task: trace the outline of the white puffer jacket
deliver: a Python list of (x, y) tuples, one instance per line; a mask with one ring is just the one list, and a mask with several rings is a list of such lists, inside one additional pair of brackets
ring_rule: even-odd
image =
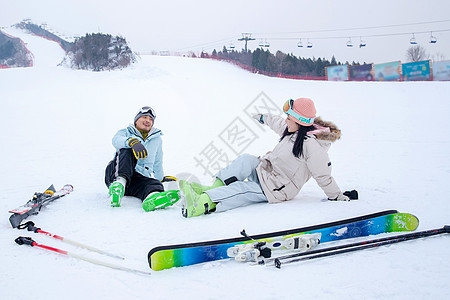
[[(298, 158), (293, 155), (292, 150), (297, 133), (285, 137), (273, 150), (260, 158), (261, 162), (257, 168), (258, 177), (269, 203), (276, 203), (293, 199), (299, 192), (305, 183), (312, 177), (315, 179), (318, 184), (323, 190), (329, 199), (334, 199), (343, 194), (331, 174), (331, 163), (327, 152), (332, 142), (340, 138), (341, 131), (332, 123), (324, 121), (317, 117), (314, 123), (315, 129), (314, 134), (308, 133), (304, 141), (302, 155)], [(285, 118), (269, 114), (263, 114), (264, 123), (281, 136), (287, 126), (285, 123)]]

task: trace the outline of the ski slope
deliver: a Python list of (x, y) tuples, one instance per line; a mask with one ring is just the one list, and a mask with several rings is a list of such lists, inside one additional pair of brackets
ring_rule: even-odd
[[(229, 64), (202, 59), (175, 57), (143, 56), (139, 62), (127, 70), (97, 73), (56, 67), (65, 55), (57, 43), (10, 30), (9, 34), (22, 37), (35, 57), (35, 67), (0, 70), (0, 126), (1, 154), (0, 233), (0, 299), (83, 299), (250, 299), (444, 299), (450, 296), (448, 286), (450, 262), (445, 256), (450, 245), (449, 237), (441, 236), (329, 258), (287, 265), (281, 269), (248, 265), (228, 260), (156, 272), (146, 276), (114, 270), (35, 248), (17, 245), (13, 240), (19, 236), (30, 236), (38, 242), (130, 268), (149, 271), (146, 255), (151, 248), (160, 245), (234, 237), (244, 228), (249, 235), (323, 223), (389, 209), (413, 213), (420, 218), (419, 230), (437, 228), (450, 223), (450, 159), (450, 128), (447, 121), (450, 114), (450, 82), (314, 82), (271, 78), (249, 73)], [(333, 175), (343, 190), (358, 189), (361, 199), (347, 203), (321, 201), (326, 197), (314, 181), (309, 182), (294, 200), (280, 204), (261, 204), (191, 219), (182, 218), (180, 207), (147, 213), (142, 210), (140, 199), (126, 197), (120, 208), (110, 208), (103, 170), (115, 151), (110, 141), (115, 132), (131, 123), (138, 108), (144, 105), (151, 105), (157, 113), (155, 125), (163, 131), (164, 166), (166, 175), (196, 178), (206, 184), (212, 181), (196, 160), (211, 142), (222, 146), (221, 136), (237, 117), (257, 134), (257, 138), (245, 149), (245, 153), (261, 155), (273, 148), (279, 138), (274, 133), (263, 130), (243, 113), (247, 107), (259, 99), (261, 92), (280, 107), (288, 98), (309, 97), (315, 101), (319, 115), (337, 124), (342, 129), (342, 138), (331, 147), (329, 154), (333, 163)], [(41, 235), (11, 229), (8, 210), (23, 204), (37, 191), (41, 191), (53, 183), (57, 189), (68, 183), (74, 184), (74, 192), (45, 207), (40, 214), (29, 218), (44, 230), (126, 257), (124, 262), (88, 252)], [(230, 157), (236, 156), (225, 144), (222, 149)]]

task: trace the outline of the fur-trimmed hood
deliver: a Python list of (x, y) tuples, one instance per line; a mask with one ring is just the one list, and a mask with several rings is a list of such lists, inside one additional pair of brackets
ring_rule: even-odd
[(318, 140), (327, 140), (333, 142), (340, 139), (341, 135), (341, 130), (333, 123), (329, 121), (324, 121), (321, 117), (317, 117), (314, 121), (313, 125), (315, 129), (312, 131), (308, 132), (308, 134), (314, 134)]

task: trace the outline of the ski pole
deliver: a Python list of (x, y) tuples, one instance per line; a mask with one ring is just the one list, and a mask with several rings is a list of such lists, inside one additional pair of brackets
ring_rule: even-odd
[(123, 260), (126, 258), (113, 254), (109, 253), (99, 249), (71, 240), (68, 239), (61, 236), (44, 231), (34, 226), (34, 222), (30, 221), (27, 222), (18, 226), (18, 229), (25, 229), (25, 227), (28, 231), (32, 231), (36, 233), (40, 233), (54, 238), (75, 246), (87, 249), (91, 251), (95, 252), (115, 258)]
[[(259, 264), (264, 264), (268, 262), (274, 261), (274, 263), (277, 268), (281, 268), (281, 264), (284, 264), (301, 261), (330, 256), (345, 253), (386, 245), (416, 239), (423, 238), (445, 233), (450, 233), (450, 226), (448, 225), (441, 228), (407, 234), (394, 236), (378, 239), (337, 246), (300, 253), (282, 256), (272, 259), (264, 261), (260, 261)], [(282, 260), (287, 260), (283, 263)], [(294, 259), (289, 260), (290, 258)]]
[(315, 254), (327, 252), (331, 252), (337, 250), (355, 247), (382, 242), (386, 241), (391, 240), (406, 238), (412, 239), (410, 237), (417, 238), (434, 235), (444, 233), (439, 231), (450, 227), (446, 225), (444, 228), (418, 232), (408, 234), (392, 236), (384, 238), (376, 239), (367, 241), (363, 241), (354, 243), (319, 249), (306, 252), (285, 255), (274, 258), (259, 261), (258, 264), (266, 264), (275, 261), (276, 259), (281, 260), (293, 258), (303, 256), (307, 256)]
[(37, 243), (29, 237), (19, 237), (15, 239), (16, 243), (20, 245), (28, 245), (33, 247), (37, 247), (55, 252), (72, 257), (78, 259), (82, 260), (98, 265), (118, 270), (130, 272), (140, 274), (146, 275), (150, 275), (152, 273), (148, 272), (142, 271), (135, 269), (128, 268), (112, 264), (106, 262), (102, 262), (91, 258), (85, 257), (80, 255), (56, 248)]

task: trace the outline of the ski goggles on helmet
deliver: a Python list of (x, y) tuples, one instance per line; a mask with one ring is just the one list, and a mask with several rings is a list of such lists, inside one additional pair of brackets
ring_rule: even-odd
[(283, 106), (283, 112), (306, 124), (313, 124), (315, 118), (307, 118), (302, 116), (293, 110), (294, 99), (289, 99), (288, 102), (287, 100)]
[(142, 115), (147, 114), (154, 119), (156, 118), (156, 115), (154, 111), (151, 107), (147, 106), (145, 106), (141, 108), (138, 112), (138, 114)]

